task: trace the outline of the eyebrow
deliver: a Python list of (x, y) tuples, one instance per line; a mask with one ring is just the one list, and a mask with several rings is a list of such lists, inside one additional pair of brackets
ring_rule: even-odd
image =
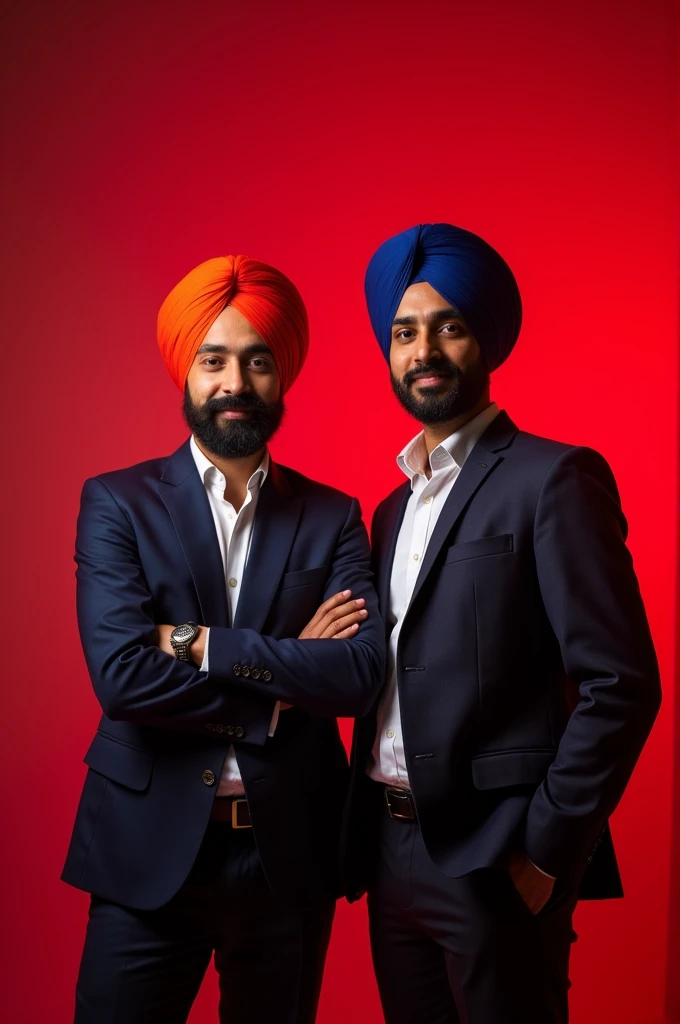
[[(433, 322), (451, 319), (463, 319), (461, 312), (452, 307), (431, 312), (425, 315), (424, 319), (428, 322)], [(392, 321), (392, 326), (411, 325), (417, 324), (419, 318), (415, 316), (405, 316), (401, 317), (397, 317)]]
[[(263, 342), (254, 342), (238, 353), (242, 355), (267, 354), (271, 355), (271, 349)], [(198, 349), (197, 354), (229, 354), (230, 350), (226, 345), (205, 343)]]

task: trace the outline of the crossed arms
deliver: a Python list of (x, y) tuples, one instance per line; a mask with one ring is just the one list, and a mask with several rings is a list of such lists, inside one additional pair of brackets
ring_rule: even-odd
[[(76, 541), (78, 622), (86, 660), (95, 693), (107, 717), (173, 730), (204, 732), (206, 722), (232, 717), (243, 723), (245, 741), (261, 745), (266, 742), (274, 703), (278, 700), (320, 717), (361, 716), (370, 709), (383, 682), (384, 640), (370, 574), (368, 541), (356, 500), (351, 501), (347, 518), (335, 545), (324, 594), (325, 601), (347, 590), (365, 605), (327, 622), (322, 630), (319, 612), (298, 638), (275, 639), (248, 629), (233, 629), (210, 625), (210, 672), (202, 673), (195, 665), (179, 661), (159, 648), (152, 594), (146, 579), (133, 526), (105, 483), (95, 478), (86, 482), (82, 497)], [(329, 630), (338, 619), (366, 610), (360, 629), (337, 642)], [(266, 664), (271, 669), (271, 681), (235, 678), (233, 664)], [(337, 599), (335, 610), (348, 602)]]

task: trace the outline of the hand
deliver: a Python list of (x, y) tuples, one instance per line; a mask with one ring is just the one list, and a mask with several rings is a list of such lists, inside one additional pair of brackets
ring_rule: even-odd
[(536, 915), (541, 911), (548, 901), (552, 893), (555, 882), (553, 877), (545, 874), (536, 867), (523, 853), (516, 853), (511, 854), (508, 865), (508, 870), (512, 881), (519, 894), (532, 914)]
[[(200, 667), (204, 658), (207, 629), (203, 626), (198, 626), (198, 633), (196, 637), (189, 648), (190, 658), (194, 663)], [(156, 626), (156, 642), (158, 647), (164, 652), (175, 657), (175, 653), (170, 641), (170, 636), (175, 626), (164, 624)]]
[(367, 617), (368, 613), (364, 607), (365, 599), (350, 600), (351, 594), (350, 589), (336, 594), (321, 605), (314, 616), (300, 634), (299, 639), (333, 638), (338, 639), (348, 638), (356, 634), (359, 628), (359, 624)]

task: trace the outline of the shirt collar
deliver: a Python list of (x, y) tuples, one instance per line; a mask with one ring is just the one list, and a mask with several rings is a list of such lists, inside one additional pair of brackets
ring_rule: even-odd
[[(454, 466), (461, 470), (467, 458), (483, 434), (499, 413), (497, 403), (491, 403), (487, 408), (437, 445), (430, 454), (429, 461), (430, 468), (433, 473), (446, 467)], [(422, 431), (411, 440), (397, 456), (397, 465), (410, 480), (412, 488), (418, 476), (424, 475), (428, 460), (424, 435)]]
[[(190, 441), (190, 448), (201, 480), (206, 488), (213, 485), (217, 482), (224, 491), (224, 477), (221, 471), (205, 455), (198, 446), (192, 434)], [(259, 467), (253, 472), (246, 487), (250, 491), (258, 490), (264, 482), (269, 471), (270, 459), (268, 448), (265, 452)]]

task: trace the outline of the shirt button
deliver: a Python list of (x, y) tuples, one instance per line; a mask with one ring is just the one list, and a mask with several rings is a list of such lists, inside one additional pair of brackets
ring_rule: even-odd
[(228, 580), (229, 584), (232, 588), (237, 586), (238, 582), (237, 579), (232, 577)]
[(386, 734), (387, 738), (392, 739), (394, 736), (394, 732), (392, 729), (388, 729)]
[(432, 496), (428, 496), (423, 498), (423, 500), (425, 504), (429, 504), (432, 500)]
[(228, 517), (226, 517), (230, 520), (233, 520), (233, 515), (232, 513), (228, 513)]
[(419, 559), (419, 553), (418, 555), (417, 553), (413, 555), (413, 559), (414, 561), (418, 561)]

